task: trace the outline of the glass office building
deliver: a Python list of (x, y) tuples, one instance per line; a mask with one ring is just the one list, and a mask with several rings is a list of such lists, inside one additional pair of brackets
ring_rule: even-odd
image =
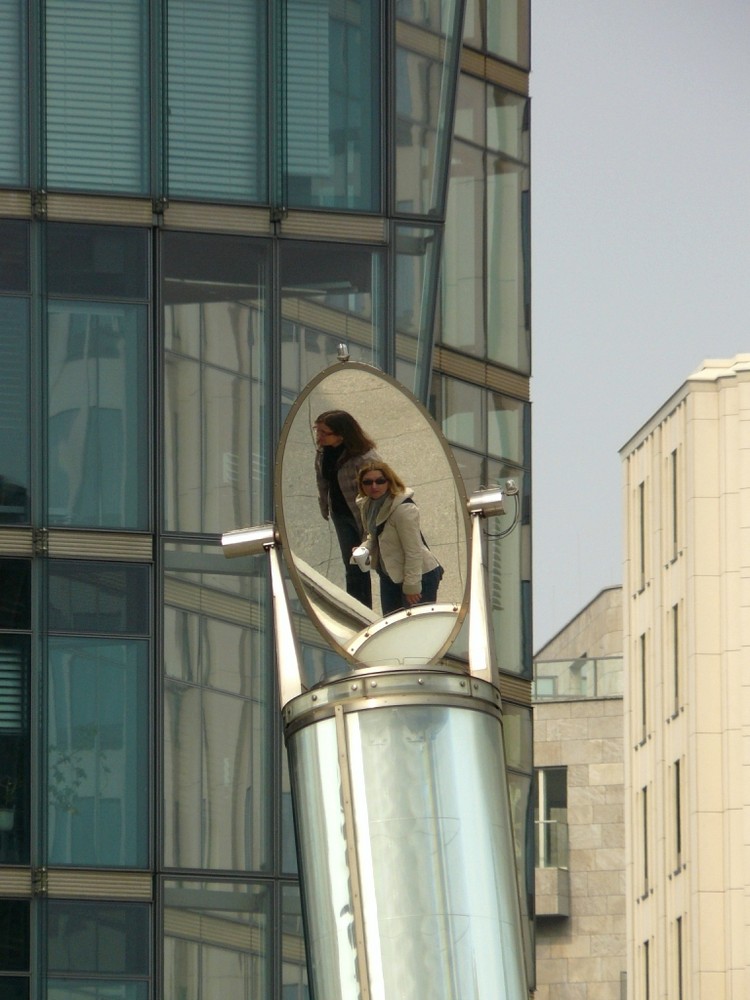
[[(273, 450), (286, 413), (307, 380), (335, 361), (338, 346), (394, 375), (428, 405), (452, 445), (469, 490), (512, 476), (521, 484), (517, 529), (486, 539), (521, 885), (527, 887), (527, 807), (531, 778), (530, 677), (528, 0), (77, 0), (0, 0), (0, 772), (0, 996), (5, 1000), (299, 999), (308, 996), (292, 816), (277, 700), (267, 566), (263, 559), (225, 561), (218, 541), (223, 531), (272, 519)], [(300, 614), (296, 620), (310, 684), (339, 669), (340, 664)]]

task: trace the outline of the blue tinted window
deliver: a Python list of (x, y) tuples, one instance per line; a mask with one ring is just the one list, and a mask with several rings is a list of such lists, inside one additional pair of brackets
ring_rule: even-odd
[(0, 864), (28, 864), (29, 858), (30, 749), (29, 711), (30, 695), (29, 637), (22, 635), (0, 634)]
[(148, 635), (149, 630), (150, 606), (149, 570), (148, 566), (99, 562), (50, 561), (48, 623), (50, 631), (121, 633)]
[[(0, 903), (0, 972), (22, 972), (29, 970), (29, 901), (23, 900), (2, 899)], [(0, 978), (0, 994), (5, 997), (4, 980)]]
[(147, 982), (140, 982), (124, 981), (109, 976), (100, 980), (88, 978), (68, 977), (64, 979), (53, 977), (48, 978), (46, 988), (46, 1000), (111, 1000), (112, 996), (119, 1000), (146, 1000), (149, 996), (149, 987)]
[(352, 0), (344, 6), (336, 0), (286, 0), (285, 12), (286, 132), (286, 179), (289, 204), (296, 207), (328, 207), (366, 211), (376, 210), (380, 203), (380, 86), (381, 66), (379, 13), (383, 5), (377, 0)]
[(169, 191), (171, 195), (259, 201), (267, 201), (266, 160), (267, 129), (266, 90), (266, 0), (212, 0), (209, 11), (203, 0), (168, 0), (168, 83)]
[(150, 940), (150, 910), (148, 905), (140, 903), (84, 902), (51, 899), (47, 907), (47, 965), (49, 973), (87, 973), (91, 974), (147, 976), (149, 972)]
[(2, 977), (0, 984), (3, 1000), (28, 1000), (29, 996), (29, 978), (14, 977)]
[(148, 778), (148, 644), (143, 640), (120, 640), (51, 638), (49, 642), (47, 762), (48, 846), (50, 863), (110, 867), (143, 867), (147, 864)]
[(46, 260), (48, 294), (73, 297), (110, 298), (121, 300), (146, 300), (148, 296), (148, 234), (144, 229), (136, 228), (65, 224), (54, 224), (47, 227)]
[(19, 292), (29, 292), (29, 227), (27, 222), (12, 220), (0, 220), (0, 291)]
[(0, 559), (0, 628), (27, 630), (31, 628), (30, 609), (30, 561), (23, 559)]
[(150, 907), (141, 903), (81, 902), (53, 900), (48, 904), (47, 935), (47, 1000), (103, 1000), (115, 997), (119, 1000), (148, 1000), (151, 959), (150, 938)]
[(21, 186), (26, 184), (28, 179), (27, 148), (28, 95), (27, 72), (27, 3), (0, 3), (0, 185)]
[(148, 192), (149, 164), (148, 130), (149, 126), (147, 0), (45, 0), (46, 88), (45, 92), (47, 185), (51, 188), (132, 193)]

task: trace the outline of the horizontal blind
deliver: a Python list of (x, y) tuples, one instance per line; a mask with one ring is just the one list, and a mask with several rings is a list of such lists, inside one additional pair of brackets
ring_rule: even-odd
[(267, 201), (265, 173), (267, 132), (265, 0), (214, 0), (207, 17), (207, 3), (194, 0), (173, 0), (168, 5), (168, 86), (167, 105), (169, 148), (169, 192), (172, 196), (225, 198), (229, 200)]
[(51, 188), (106, 191), (138, 194), (148, 192), (148, 107), (147, 68), (148, 64), (147, 5), (144, 0), (46, 0), (46, 123), (47, 185)]
[(20, 186), (27, 184), (26, 167), (26, 128), (27, 118), (26, 97), (28, 90), (26, 78), (26, 27), (25, 18), (26, 4), (17, 0), (11, 2), (0, 0), (0, 184)]
[(26, 696), (24, 678), (24, 662), (21, 652), (17, 649), (4, 647), (0, 647), (0, 732), (11, 733), (21, 733), (26, 727)]
[(286, 12), (287, 136), (287, 169), (289, 174), (305, 177), (327, 176), (332, 168), (330, 153), (330, 58), (330, 42), (328, 0), (287, 0)]

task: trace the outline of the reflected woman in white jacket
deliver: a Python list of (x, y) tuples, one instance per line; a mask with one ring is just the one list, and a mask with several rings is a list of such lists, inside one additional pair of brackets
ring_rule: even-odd
[(388, 464), (379, 459), (366, 461), (357, 472), (358, 492), (356, 500), (360, 513), (365, 537), (363, 543), (370, 553), (371, 563), (379, 577), (382, 614), (386, 615), (402, 608), (408, 608), (420, 603), (431, 604), (436, 601), (438, 587), (443, 574), (443, 569), (428, 547), (421, 533), (419, 509), (413, 499), (413, 490), (408, 489)]

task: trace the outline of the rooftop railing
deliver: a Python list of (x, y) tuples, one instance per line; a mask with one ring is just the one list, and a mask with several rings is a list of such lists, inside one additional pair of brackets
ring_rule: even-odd
[(536, 661), (534, 665), (533, 700), (537, 702), (560, 699), (582, 699), (612, 697), (621, 697), (623, 693), (623, 657), (584, 658), (544, 661)]

